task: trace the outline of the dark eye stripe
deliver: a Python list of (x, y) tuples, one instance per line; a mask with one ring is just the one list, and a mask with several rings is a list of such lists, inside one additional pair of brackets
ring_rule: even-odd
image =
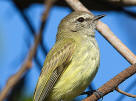
[(82, 17), (81, 17), (76, 20), (79, 22), (84, 22), (85, 19)]

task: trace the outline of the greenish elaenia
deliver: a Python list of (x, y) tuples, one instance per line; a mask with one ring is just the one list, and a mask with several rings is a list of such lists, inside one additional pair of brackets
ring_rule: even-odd
[(79, 96), (87, 87), (93, 79), (94, 78), (99, 66), (100, 57), (99, 50), (97, 43), (95, 39), (95, 30), (97, 22), (100, 18), (104, 17), (104, 15), (93, 16), (90, 14), (86, 12), (80, 11), (75, 11), (70, 14), (63, 19), (60, 24), (58, 28), (58, 32), (56, 38), (56, 42), (55, 44), (48, 54), (45, 61), (35, 90), (34, 97), (33, 101), (70, 101), (77, 96)]

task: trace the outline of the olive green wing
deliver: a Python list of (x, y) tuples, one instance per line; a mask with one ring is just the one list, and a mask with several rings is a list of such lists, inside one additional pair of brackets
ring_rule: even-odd
[(46, 101), (47, 98), (52, 89), (56, 83), (58, 79), (62, 73), (67, 67), (68, 65), (72, 60), (72, 55), (74, 51), (76, 46), (74, 41), (71, 39), (67, 39), (69, 40), (65, 40), (57, 41), (56, 43), (49, 53), (48, 54), (45, 61), (41, 74), (39, 78), (39, 80), (37, 84), (37, 86), (35, 90), (34, 96), (34, 100), (32, 101)]

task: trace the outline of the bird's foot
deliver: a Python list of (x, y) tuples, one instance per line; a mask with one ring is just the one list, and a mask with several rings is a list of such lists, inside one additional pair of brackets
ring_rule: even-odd
[(89, 96), (93, 94), (96, 90), (90, 90), (92, 91), (87, 91), (80, 94), (81, 95), (85, 95)]
[(87, 97), (92, 95), (93, 93), (98, 97), (102, 98), (103, 100), (103, 93), (96, 90), (90, 90), (92, 91), (87, 91), (80, 94), (81, 95), (87, 95)]

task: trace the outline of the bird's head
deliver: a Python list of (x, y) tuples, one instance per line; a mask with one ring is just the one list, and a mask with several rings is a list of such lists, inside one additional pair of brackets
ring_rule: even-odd
[(70, 37), (70, 34), (78, 34), (82, 36), (82, 35), (85, 36), (85, 35), (88, 36), (93, 36), (93, 37), (95, 36), (94, 31), (96, 27), (97, 21), (101, 18), (105, 16), (103, 15), (92, 16), (90, 13), (83, 11), (76, 11), (74, 12), (73, 12), (65, 17), (61, 22), (58, 28), (58, 35), (56, 36), (59, 36), (63, 34), (64, 33), (69, 34)]

